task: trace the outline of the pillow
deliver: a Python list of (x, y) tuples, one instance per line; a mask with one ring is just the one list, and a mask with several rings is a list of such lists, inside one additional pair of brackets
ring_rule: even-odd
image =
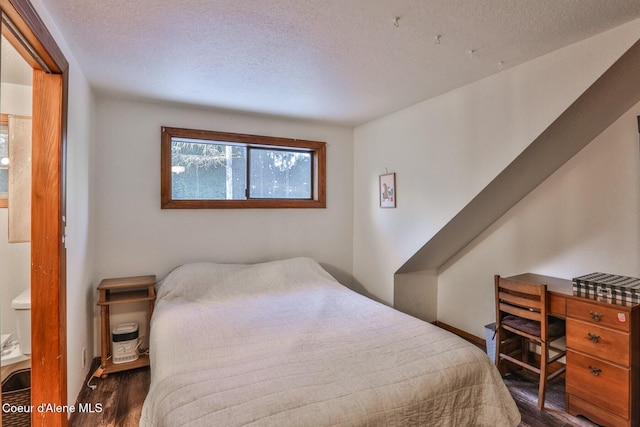
[(255, 264), (221, 264), (208, 262), (186, 264), (178, 267), (172, 271), (162, 280), (158, 290), (157, 299), (163, 299), (184, 298), (192, 300), (207, 299), (222, 299), (242, 295), (258, 293), (268, 293), (319, 285), (332, 286), (342, 286), (314, 260), (309, 258), (293, 258), (284, 260)]

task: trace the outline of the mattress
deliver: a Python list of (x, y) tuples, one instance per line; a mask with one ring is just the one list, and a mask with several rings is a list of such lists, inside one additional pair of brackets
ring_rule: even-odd
[(140, 426), (517, 426), (521, 416), (496, 368), (484, 352), (455, 335), (358, 294), (337, 282), (314, 259), (296, 258), (287, 260), (251, 265), (201, 263), (184, 265), (171, 272), (159, 285), (156, 307), (152, 317), (150, 342), (151, 386), (142, 411)]

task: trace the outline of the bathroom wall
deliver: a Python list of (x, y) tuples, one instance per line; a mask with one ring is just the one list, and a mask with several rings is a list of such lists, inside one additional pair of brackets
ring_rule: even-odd
[[(3, 334), (10, 333), (16, 337), (16, 319), (14, 311), (11, 307), (11, 301), (30, 286), (30, 243), (8, 243), (8, 208), (0, 208), (0, 330)], [(7, 83), (2, 83), (0, 89), (1, 96), (0, 101), (0, 113), (11, 114), (31, 116), (31, 87), (27, 86)]]

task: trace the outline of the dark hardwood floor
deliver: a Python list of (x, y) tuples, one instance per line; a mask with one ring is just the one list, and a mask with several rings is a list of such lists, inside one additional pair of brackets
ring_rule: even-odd
[[(85, 385), (79, 398), (79, 403), (95, 409), (98, 403), (103, 407), (101, 412), (75, 412), (70, 421), (71, 427), (99, 426), (106, 427), (130, 427), (138, 426), (142, 405), (149, 388), (150, 378), (149, 368), (140, 368), (135, 370), (112, 374), (105, 379), (94, 378), (90, 383), (97, 386), (94, 391)], [(519, 427), (595, 427), (596, 425), (581, 417), (573, 417), (565, 413), (565, 392), (564, 381), (561, 377), (553, 380), (548, 386), (545, 411), (539, 411), (536, 406), (537, 398), (537, 383), (535, 378), (527, 376), (511, 375), (504, 380), (522, 414), (522, 421)]]
[(565, 384), (563, 378), (557, 378), (548, 383), (547, 388), (544, 411), (539, 411), (537, 407), (538, 381), (536, 377), (527, 373), (521, 374), (513, 374), (506, 377), (505, 382), (520, 411), (522, 420), (518, 427), (597, 427), (597, 425), (582, 417), (574, 417), (565, 412)]
[[(77, 412), (73, 413), (68, 424), (72, 427), (98, 426), (107, 427), (119, 427), (138, 426), (143, 402), (148, 392), (150, 383), (150, 371), (147, 367), (111, 374), (106, 379), (94, 378), (88, 383), (96, 386), (93, 390), (85, 384), (82, 389), (76, 406)], [(91, 373), (99, 366), (99, 359), (95, 359)], [(80, 406), (94, 411), (80, 411)]]

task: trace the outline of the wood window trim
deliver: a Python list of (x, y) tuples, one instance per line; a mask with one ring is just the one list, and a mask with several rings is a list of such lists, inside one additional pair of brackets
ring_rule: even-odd
[[(161, 209), (211, 209), (284, 208), (326, 208), (326, 143), (314, 141), (234, 133), (167, 127), (161, 127)], [(258, 199), (236, 200), (172, 200), (171, 143), (173, 137), (241, 143), (249, 145), (309, 149), (313, 155), (313, 198), (308, 200), (290, 199)]]

